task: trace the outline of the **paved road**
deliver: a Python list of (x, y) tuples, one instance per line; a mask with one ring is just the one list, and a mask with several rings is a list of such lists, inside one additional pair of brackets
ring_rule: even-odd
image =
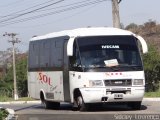
[(4, 105), (0, 105), (2, 107), (6, 107), (11, 108), (15, 110), (17, 115), (18, 115), (18, 120), (90, 120), (88, 119), (93, 120), (144, 120), (160, 120), (160, 102), (148, 101), (146, 101), (142, 103), (142, 105), (141, 110), (134, 111), (126, 106), (124, 105), (108, 105), (106, 106), (102, 109), (95, 109), (91, 111), (86, 112), (72, 111), (71, 105), (63, 103), (62, 105), (61, 103), (61, 108), (58, 110), (46, 110), (39, 104), (18, 104)]

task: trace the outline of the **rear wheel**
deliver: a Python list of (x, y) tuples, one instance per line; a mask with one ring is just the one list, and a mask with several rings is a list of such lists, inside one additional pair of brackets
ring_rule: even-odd
[(53, 102), (45, 100), (42, 101), (42, 106), (46, 109), (59, 109), (60, 107), (60, 103), (58, 102)]
[(48, 100), (47, 102), (44, 98), (44, 100), (41, 100), (42, 106), (46, 109), (50, 109), (50, 105)]
[(40, 96), (41, 96), (41, 100), (42, 106), (46, 109), (58, 109), (60, 107), (60, 103), (58, 102), (49, 101), (45, 100), (43, 93), (41, 93)]

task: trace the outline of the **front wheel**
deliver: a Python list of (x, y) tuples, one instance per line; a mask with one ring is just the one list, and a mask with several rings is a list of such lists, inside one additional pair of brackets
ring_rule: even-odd
[(84, 103), (84, 101), (81, 95), (77, 97), (77, 100), (78, 110), (83, 111), (87, 111), (88, 109), (88, 104)]

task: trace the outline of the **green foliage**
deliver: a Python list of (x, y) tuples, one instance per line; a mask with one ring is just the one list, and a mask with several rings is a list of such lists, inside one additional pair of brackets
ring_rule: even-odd
[[(16, 64), (16, 71), (17, 85), (18, 93), (20, 97), (28, 96), (27, 95), (27, 59), (26, 57), (24, 58), (19, 60)], [(8, 90), (9, 92), (10, 90), (9, 96), (7, 97), (11, 97), (13, 92), (13, 67), (11, 66), (8, 71), (4, 79), (4, 81), (2, 85), (0, 86)]]
[(147, 97), (160, 97), (160, 91), (156, 91), (158, 92), (146, 92), (144, 96)]
[[(0, 96), (0, 102), (5, 102), (14, 101), (14, 98), (12, 97), (13, 98), (5, 96)], [(33, 101), (36, 100), (30, 97), (21, 97), (16, 101)], [(0, 120), (1, 120), (1, 119), (0, 118)]]
[(5, 95), (4, 96), (0, 96), (0, 102), (13, 101), (14, 99)]
[(159, 88), (160, 74), (160, 56), (157, 50), (156, 51), (156, 47), (152, 45), (149, 45), (149, 52), (143, 56), (144, 64), (145, 73), (146, 79), (146, 91), (155, 91)]
[(125, 29), (132, 31), (132, 32), (142, 36), (146, 40), (148, 45), (149, 45), (149, 53), (148, 53), (143, 56), (144, 62), (145, 73), (146, 81), (146, 91), (157, 91), (158, 87), (159, 89), (160, 75), (160, 53), (159, 55), (160, 49), (160, 30), (160, 24), (157, 24), (156, 21), (150, 20), (149, 20), (142, 25), (138, 25), (134, 23), (129, 24)]
[(8, 115), (9, 114), (5, 109), (1, 108), (0, 111), (0, 120), (4, 120)]
[(28, 92), (27, 87), (27, 59), (25, 59), (27, 58), (23, 59), (18, 63), (16, 67), (17, 71), (16, 70), (17, 78), (17, 86), (19, 93), (21, 96), (22, 97), (27, 96), (27, 90)]

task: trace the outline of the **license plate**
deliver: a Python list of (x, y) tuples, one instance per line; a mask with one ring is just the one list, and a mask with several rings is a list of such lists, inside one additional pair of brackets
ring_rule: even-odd
[(115, 94), (114, 93), (114, 98), (117, 99), (122, 99), (123, 98), (123, 94), (119, 93)]

